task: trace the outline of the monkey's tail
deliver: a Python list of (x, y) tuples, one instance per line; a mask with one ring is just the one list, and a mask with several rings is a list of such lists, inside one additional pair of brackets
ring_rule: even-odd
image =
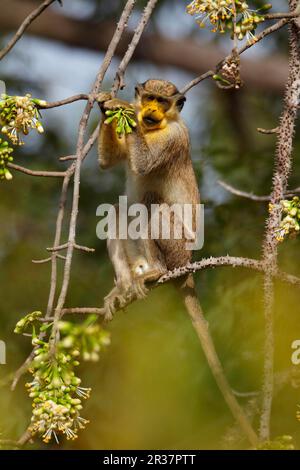
[(231, 389), (224, 372), (209, 331), (209, 325), (205, 318), (195, 290), (193, 275), (189, 274), (183, 282), (177, 283), (177, 287), (180, 289), (188, 313), (191, 318), (192, 322), (200, 341), (203, 350), (213, 375), (222, 394), (231, 412), (252, 445), (256, 447), (258, 443), (258, 438), (247, 418), (242, 408), (239, 404)]

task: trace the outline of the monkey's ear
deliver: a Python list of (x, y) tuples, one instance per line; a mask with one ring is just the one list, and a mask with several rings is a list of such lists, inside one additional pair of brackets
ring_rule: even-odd
[(176, 106), (179, 112), (181, 111), (183, 107), (186, 100), (186, 97), (183, 95), (182, 95), (177, 99), (176, 104)]
[(141, 93), (143, 89), (143, 84), (138, 84), (135, 88), (135, 97), (136, 99), (139, 95), (140, 96)]

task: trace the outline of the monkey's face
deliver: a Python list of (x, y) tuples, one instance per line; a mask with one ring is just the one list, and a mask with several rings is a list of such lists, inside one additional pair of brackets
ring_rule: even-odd
[(167, 123), (167, 113), (170, 109), (172, 104), (169, 99), (162, 96), (155, 95), (150, 93), (143, 93), (143, 95), (141, 98), (141, 110), (139, 114), (139, 119), (143, 126), (144, 127), (149, 130), (153, 130), (162, 129), (166, 127)]
[(136, 101), (138, 120), (145, 130), (148, 131), (163, 129), (167, 126), (169, 121), (178, 119), (178, 116), (184, 104), (185, 98), (172, 83), (162, 80), (151, 79), (146, 82), (137, 86), (136, 89)]

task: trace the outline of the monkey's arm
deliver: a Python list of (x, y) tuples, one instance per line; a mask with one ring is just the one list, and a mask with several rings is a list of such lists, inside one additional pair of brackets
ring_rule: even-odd
[(103, 92), (99, 95), (98, 100), (100, 108), (103, 114), (98, 141), (98, 151), (100, 167), (104, 169), (109, 168), (117, 164), (121, 161), (127, 159), (127, 151), (125, 139), (126, 138), (118, 136), (116, 129), (117, 125), (115, 120), (108, 124), (105, 123), (106, 116), (105, 112), (108, 110), (114, 110), (121, 107), (126, 108), (132, 107), (129, 103), (125, 101), (117, 99), (111, 99), (111, 94)]
[(104, 169), (109, 168), (115, 165), (121, 161), (127, 159), (127, 154), (125, 141), (125, 137), (118, 137), (116, 131), (116, 126), (115, 122), (108, 124), (104, 124), (104, 117), (101, 123), (99, 136), (98, 141), (98, 156), (100, 167)]
[(175, 163), (174, 159), (178, 158), (181, 159), (189, 155), (189, 140), (188, 133), (183, 123), (173, 122), (164, 129), (150, 132), (144, 134), (139, 124), (136, 129), (130, 134), (126, 136), (126, 140), (128, 147), (129, 160), (132, 171), (137, 174), (145, 175), (161, 168), (166, 167), (171, 160)]

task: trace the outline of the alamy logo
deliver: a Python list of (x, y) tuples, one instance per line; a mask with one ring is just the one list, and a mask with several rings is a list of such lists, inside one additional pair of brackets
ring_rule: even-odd
[(291, 362), (295, 365), (299, 365), (300, 363), (300, 340), (298, 339), (296, 340), (294, 340), (291, 346), (294, 351), (293, 352), (291, 356)]
[(6, 345), (4, 341), (0, 340), (0, 365), (5, 365), (6, 363)]
[(128, 205), (127, 196), (120, 196), (118, 206), (107, 204), (102, 204), (97, 207), (96, 215), (101, 217), (100, 221), (97, 225), (96, 232), (98, 239), (130, 239), (134, 240), (143, 239), (173, 239), (178, 240), (182, 239), (186, 240), (186, 250), (198, 250), (202, 248), (204, 243), (204, 204), (174, 204), (170, 206), (166, 204), (151, 204), (149, 211), (145, 204), (136, 203)]

